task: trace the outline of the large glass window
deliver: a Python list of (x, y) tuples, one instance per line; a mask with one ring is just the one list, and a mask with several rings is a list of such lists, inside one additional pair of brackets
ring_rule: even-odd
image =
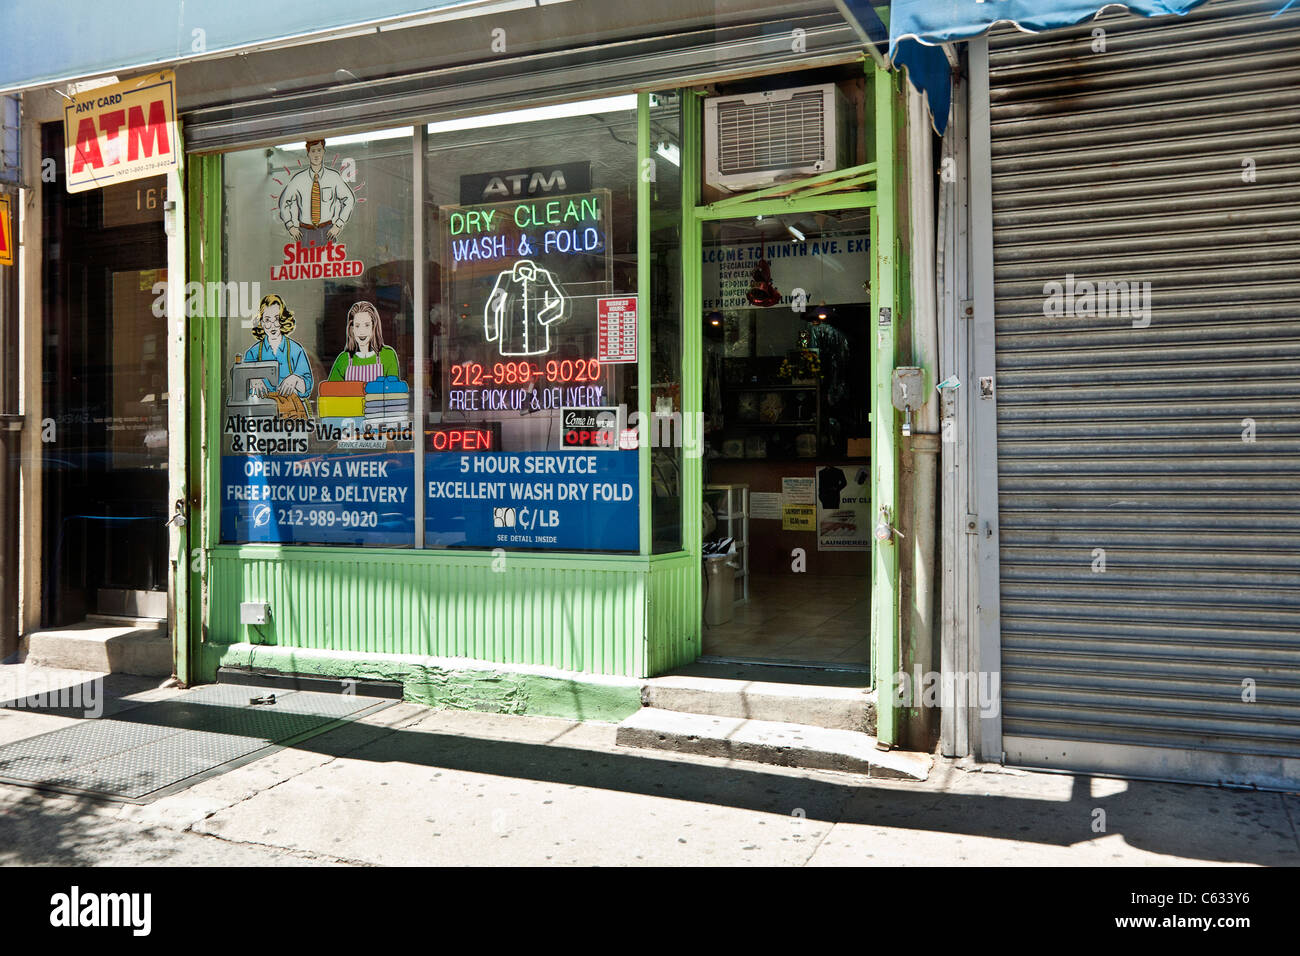
[[(656, 104), (653, 207), (665, 219), (654, 230), (656, 299), (638, 300), (637, 98), (629, 96), (432, 124), (425, 131), (422, 244), (416, 249), (413, 130), (383, 131), (231, 153), (224, 158), (224, 286), (202, 292), (221, 317), (221, 541), (411, 547), (415, 546), (618, 552), (639, 552), (638, 362), (652, 363), (654, 387), (646, 406), (669, 415), (680, 409), (679, 192), (676, 100)], [(654, 453), (656, 550), (680, 547), (680, 447)], [(650, 356), (642, 355), (639, 333), (648, 304), (663, 334)], [(427, 307), (417, 331), (415, 308), (420, 296)]]
[(408, 128), (234, 152), (224, 162), (225, 239), (223, 253), (226, 287), (203, 291), (221, 317), (221, 541), (409, 547), (414, 544), (415, 510), (412, 368), (414, 355), (412, 131)]
[(682, 548), (682, 496), (683, 450), (688, 438), (698, 444), (702, 437), (699, 424), (685, 421), (682, 414), (681, 375), (682, 370), (681, 181), (681, 130), (679, 97), (658, 94), (650, 97), (651, 220), (650, 243), (650, 308), (651, 312), (649, 438), (651, 449), (651, 516), (654, 553), (674, 552)]
[(635, 552), (639, 543), (637, 439), (627, 422), (635, 409), (638, 359), (636, 97), (622, 97), (477, 120), (434, 124), (427, 130), (425, 215), (429, 249), (429, 366), (425, 430), (425, 546)]

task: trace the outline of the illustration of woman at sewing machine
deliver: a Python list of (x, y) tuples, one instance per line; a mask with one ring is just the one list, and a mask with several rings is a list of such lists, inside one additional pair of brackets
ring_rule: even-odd
[(295, 328), (294, 314), (280, 295), (272, 293), (262, 297), (252, 328), (256, 343), (248, 348), (243, 357), (243, 364), (275, 362), (278, 367), (277, 381), (273, 382), (268, 378), (253, 378), (248, 381), (249, 399), (271, 399), (277, 406), (276, 414), (281, 417), (309, 417), (304, 400), (311, 392), (314, 378), (302, 345), (287, 337)]

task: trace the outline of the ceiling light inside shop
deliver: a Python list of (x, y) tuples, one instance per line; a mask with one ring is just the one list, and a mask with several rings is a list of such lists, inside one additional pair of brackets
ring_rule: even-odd
[(636, 110), (637, 98), (635, 94), (621, 96), (611, 97), (527, 109), (515, 110), (488, 115), (468, 117), (428, 124), (426, 128), (430, 134), (480, 128), (503, 126), (514, 124), (545, 121), (558, 118), (629, 111)]
[(674, 165), (680, 167), (680, 150), (677, 145), (670, 143), (660, 143), (656, 148), (656, 153)]
[[(363, 143), (404, 138), (409, 140), (412, 135), (411, 127), (400, 127), (344, 135), (324, 135), (327, 150), (340, 145)], [(296, 151), (305, 153), (306, 149), (305, 140), (301, 142), (278, 145), (276, 149), (286, 151)]]

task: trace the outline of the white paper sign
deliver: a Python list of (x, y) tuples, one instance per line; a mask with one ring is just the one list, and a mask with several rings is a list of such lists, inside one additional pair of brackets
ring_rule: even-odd
[(844, 464), (819, 467), (817, 477), (817, 527), (819, 551), (869, 551), (871, 488), (868, 470), (861, 466)]
[(784, 496), (780, 493), (751, 492), (750, 499), (750, 517), (754, 519), (761, 519), (780, 520), (782, 516), (782, 507), (784, 503)]
[(783, 494), (788, 504), (815, 504), (814, 491), (814, 479), (810, 477), (783, 477), (782, 482)]

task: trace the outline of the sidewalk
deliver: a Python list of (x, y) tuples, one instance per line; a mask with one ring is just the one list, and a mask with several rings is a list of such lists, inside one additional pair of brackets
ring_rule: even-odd
[[(613, 725), (430, 709), (402, 703), (141, 807), (0, 785), (0, 863), (7, 865), (548, 865), (1131, 865), (1230, 864), (1293, 865), (1300, 863), (1300, 796), (1013, 771), (981, 772), (941, 759), (926, 783), (866, 781), (850, 774), (808, 771), (615, 747)], [(0, 744), (55, 729), (76, 719), (37, 711), (0, 709)], [(159, 699), (184, 692), (156, 688), (156, 681), (116, 677), (107, 682), (114, 700)], [(26, 665), (0, 665), (0, 699), (10, 700)], [(1105, 832), (1094, 832), (1099, 810), (1104, 811)], [(66, 672), (81, 682), (88, 672)]]

